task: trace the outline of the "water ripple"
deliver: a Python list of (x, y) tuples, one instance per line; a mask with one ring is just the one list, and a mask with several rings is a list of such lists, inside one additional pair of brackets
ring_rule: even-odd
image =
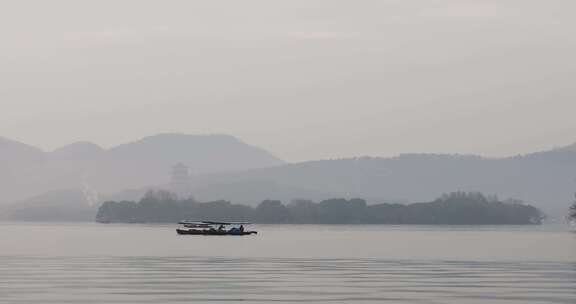
[(414, 261), (367, 259), (282, 259), (155, 257), (30, 257), (5, 256), (0, 258), (0, 303), (179, 303), (226, 302), (345, 303), (359, 302), (374, 303), (576, 303), (576, 263), (558, 262), (474, 262), (452, 261)]

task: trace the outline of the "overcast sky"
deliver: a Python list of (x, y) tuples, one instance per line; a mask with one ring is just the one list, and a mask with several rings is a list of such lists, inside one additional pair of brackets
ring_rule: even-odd
[(368, 155), (387, 156), (405, 152), (448, 152), (499, 156), (544, 149), (576, 141), (576, 0), (412, 0), (342, 1), (332, 0), (248, 1), (120, 1), (21, 1), (3, 1), (0, 5), (0, 135), (49, 150), (74, 141), (89, 140), (105, 147), (161, 132), (203, 133), (226, 133), (269, 150), (288, 161)]

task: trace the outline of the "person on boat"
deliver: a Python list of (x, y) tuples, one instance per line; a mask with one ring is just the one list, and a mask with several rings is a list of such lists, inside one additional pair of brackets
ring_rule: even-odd
[(240, 225), (239, 229), (240, 233), (243, 233), (244, 231), (244, 226), (242, 225)]

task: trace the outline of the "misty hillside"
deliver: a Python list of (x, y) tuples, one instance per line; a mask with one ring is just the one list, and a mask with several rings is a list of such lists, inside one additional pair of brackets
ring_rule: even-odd
[(59, 160), (85, 160), (96, 159), (102, 156), (106, 153), (105, 149), (95, 144), (88, 142), (77, 142), (59, 148), (55, 150), (50, 153), (46, 153), (50, 159)]
[(31, 146), (15, 141), (6, 138), (0, 137), (0, 168), (5, 168), (5, 166), (11, 167), (16, 165), (20, 165), (40, 162), (45, 158), (45, 153), (41, 149)]
[(7, 139), (0, 139), (0, 184), (2, 184), (2, 193), (0, 203), (8, 204), (50, 191), (65, 189), (89, 188), (100, 193), (114, 193), (125, 189), (167, 183), (171, 167), (178, 162), (182, 162), (191, 167), (193, 173), (209, 173), (260, 168), (284, 164), (284, 162), (266, 151), (247, 144), (231, 136), (225, 135), (202, 135), (160, 134), (122, 145), (106, 150), (94, 144), (86, 142), (74, 143), (50, 152), (45, 152), (37, 148)]
[(268, 167), (283, 164), (284, 162), (262, 149), (242, 142), (233, 136), (223, 135), (212, 135), (204, 136), (173, 134), (163, 134), (144, 138), (138, 141), (114, 147), (107, 151), (108, 157), (119, 162), (144, 162), (148, 163), (161, 162), (172, 164), (179, 162), (184, 162), (198, 172), (209, 172), (243, 170), (247, 168), (257, 168)]
[(139, 199), (147, 189), (161, 189), (167, 184), (171, 166), (178, 162), (187, 163), (193, 174), (193, 194), (196, 199), (204, 201), (225, 199), (238, 203), (254, 205), (265, 199), (308, 199), (319, 200), (335, 197), (362, 197), (371, 203), (394, 202), (420, 202), (453, 191), (478, 191), (488, 194), (496, 194), (503, 199), (512, 198), (520, 199), (536, 206), (553, 215), (561, 214), (569, 205), (576, 187), (576, 149), (574, 145), (547, 151), (506, 158), (485, 158), (477, 156), (419, 154), (407, 154), (389, 158), (370, 157), (314, 161), (287, 164), (263, 150), (246, 144), (231, 136), (221, 135), (197, 136), (193, 135), (164, 134), (149, 137), (106, 150), (87, 142), (77, 143), (46, 153), (32, 147), (9, 140), (1, 141), (0, 181), (3, 185), (3, 199), (5, 203), (11, 203), (50, 191), (62, 189), (83, 189), (99, 193), (102, 199)]
[[(411, 154), (390, 158), (373, 158), (369, 157), (349, 159), (314, 161), (255, 170), (206, 176), (199, 179), (198, 185), (211, 185), (212, 193), (219, 183), (223, 186), (218, 198), (231, 199), (233, 195), (226, 197), (227, 189), (232, 184), (247, 183), (251, 181), (266, 181), (273, 185), (268, 193), (279, 193), (284, 196), (278, 189), (305, 189), (309, 192), (330, 193), (335, 196), (373, 198), (381, 201), (402, 199), (410, 202), (425, 201), (440, 194), (457, 190), (468, 191), (479, 191), (491, 194), (496, 194), (503, 198), (517, 198), (533, 204), (551, 214), (561, 214), (569, 205), (576, 187), (576, 150), (565, 148), (550, 151), (499, 159), (493, 159), (474, 156)], [(292, 192), (293, 197), (306, 198), (306, 193)], [(204, 189), (200, 186), (199, 194), (203, 195)], [(308, 198), (319, 199), (313, 196)]]
[(47, 192), (42, 194), (17, 203), (5, 206), (0, 206), (0, 219), (5, 218), (5, 219), (23, 221), (93, 221), (98, 206), (91, 206), (83, 193), (79, 190), (67, 189)]

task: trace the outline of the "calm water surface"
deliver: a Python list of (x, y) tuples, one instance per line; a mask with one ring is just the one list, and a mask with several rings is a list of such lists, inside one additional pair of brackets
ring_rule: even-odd
[(177, 236), (172, 226), (73, 224), (38, 224), (0, 223), (0, 303), (216, 303), (240, 301), (270, 303), (527, 303), (576, 303), (576, 234), (567, 232), (563, 227), (436, 227), (414, 226), (257, 226), (260, 235), (244, 237)]

